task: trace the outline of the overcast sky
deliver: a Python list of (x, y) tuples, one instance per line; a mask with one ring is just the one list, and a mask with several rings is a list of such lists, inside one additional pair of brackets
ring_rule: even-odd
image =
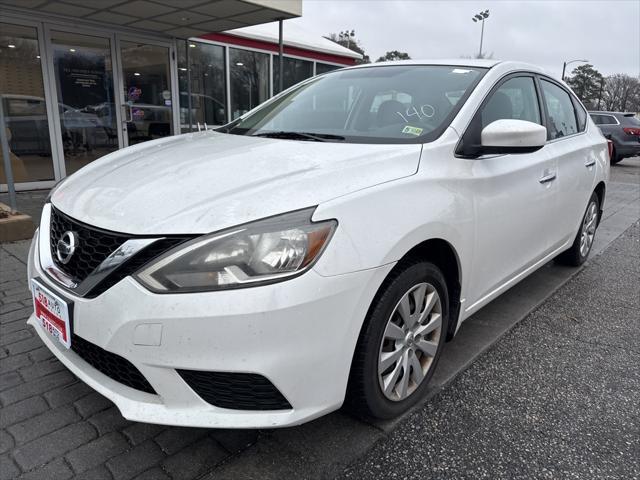
[[(303, 17), (285, 22), (293, 22), (304, 28), (322, 35), (353, 28), (367, 54), (374, 60), (389, 50), (407, 51), (413, 59), (430, 58), (457, 58), (478, 53), (481, 25), (472, 21), (473, 15), (485, 9), (490, 9), (490, 17), (486, 20), (483, 51), (493, 54), (493, 58), (525, 61), (539, 65), (555, 75), (560, 76), (564, 60), (587, 59), (604, 75), (621, 72), (640, 76), (640, 0), (533, 0), (529, 1), (501, 0), (496, 1), (430, 0), (303, 0)], [(569, 71), (579, 64), (568, 66)]]

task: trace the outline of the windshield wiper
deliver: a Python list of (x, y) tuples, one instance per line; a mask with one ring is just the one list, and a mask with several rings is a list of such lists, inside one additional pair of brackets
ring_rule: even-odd
[(285, 131), (273, 131), (271, 132), (266, 132), (255, 134), (252, 136), (272, 138), (293, 139), (317, 141), (334, 140), (344, 141), (345, 137), (338, 135), (320, 133)]

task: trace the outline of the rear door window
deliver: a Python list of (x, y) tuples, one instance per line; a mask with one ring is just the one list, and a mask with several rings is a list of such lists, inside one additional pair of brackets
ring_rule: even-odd
[(578, 133), (578, 127), (575, 110), (569, 93), (555, 84), (541, 78), (541, 83), (543, 94), (548, 116), (548, 123), (547, 128), (548, 132), (548, 136), (550, 140), (561, 138)]

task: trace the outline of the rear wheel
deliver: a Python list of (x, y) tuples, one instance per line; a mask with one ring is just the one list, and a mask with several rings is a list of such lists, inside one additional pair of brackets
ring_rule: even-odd
[(570, 249), (562, 253), (558, 258), (560, 262), (568, 265), (577, 266), (582, 265), (587, 259), (592, 247), (599, 218), (599, 199), (594, 191), (589, 201), (588, 205), (583, 217), (580, 229), (577, 234)]
[(398, 271), (393, 273), (385, 282), (373, 302), (362, 330), (354, 356), (349, 386), (347, 403), (356, 414), (384, 418), (392, 418), (404, 412), (423, 398), (439, 358), (446, 336), (448, 316), (448, 293), (445, 280), (440, 270), (429, 262), (417, 261), (397, 266)]
[(614, 148), (611, 155), (610, 164), (613, 165), (617, 164), (618, 163), (624, 159), (618, 155), (615, 148)]

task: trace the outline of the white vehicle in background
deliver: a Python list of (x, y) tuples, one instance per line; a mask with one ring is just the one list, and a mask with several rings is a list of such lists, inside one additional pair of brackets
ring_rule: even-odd
[[(10, 135), (9, 143), (10, 149), (15, 155), (41, 155), (46, 156), (51, 155), (51, 150), (48, 131), (48, 123), (45, 99), (37, 96), (10, 94), (1, 94), (0, 99), (3, 104), (3, 111), (5, 116), (6, 126)], [(67, 135), (71, 131), (86, 129), (104, 128), (104, 123), (96, 114), (83, 111), (65, 104), (59, 103), (58, 107), (62, 128), (63, 135)]]
[(387, 419), (400, 414), (422, 399), (446, 340), (453, 338), (462, 321), (554, 257), (576, 266), (587, 259), (601, 214), (609, 172), (607, 142), (569, 89), (537, 67), (522, 63), (479, 60), (393, 62), (344, 69), (307, 79), (219, 130), (165, 138), (124, 149), (97, 160), (60, 184), (52, 193), (31, 248), (28, 273), (35, 297), (35, 312), (29, 319), (46, 345), (75, 375), (112, 400), (127, 418), (143, 422), (223, 428), (267, 428), (297, 425), (337, 409), (346, 402), (359, 413)]

